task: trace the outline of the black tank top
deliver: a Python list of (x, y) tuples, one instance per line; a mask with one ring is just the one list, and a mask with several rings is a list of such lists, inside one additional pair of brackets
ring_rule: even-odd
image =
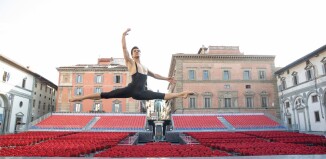
[(135, 72), (132, 76), (132, 82), (130, 84), (138, 90), (147, 90), (147, 74), (143, 74), (138, 72), (138, 69), (137, 64), (135, 61), (136, 69), (136, 74)]

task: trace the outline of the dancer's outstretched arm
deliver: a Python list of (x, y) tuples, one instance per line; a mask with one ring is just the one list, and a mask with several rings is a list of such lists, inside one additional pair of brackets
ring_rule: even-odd
[(128, 65), (132, 63), (132, 59), (130, 58), (129, 53), (127, 49), (126, 43), (126, 39), (125, 38), (127, 34), (128, 36), (128, 32), (132, 29), (129, 28), (123, 33), (122, 38), (122, 45), (124, 57), (126, 64), (126, 66), (130, 66)]
[(175, 81), (174, 77), (165, 77), (158, 74), (154, 73), (149, 70), (148, 71), (148, 75), (156, 79), (163, 80), (165, 80), (173, 84), (175, 83)]

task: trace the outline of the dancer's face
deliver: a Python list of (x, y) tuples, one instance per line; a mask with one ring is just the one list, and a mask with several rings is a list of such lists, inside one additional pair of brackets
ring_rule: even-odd
[(135, 57), (139, 57), (141, 52), (139, 49), (134, 49), (132, 54), (134, 58)]

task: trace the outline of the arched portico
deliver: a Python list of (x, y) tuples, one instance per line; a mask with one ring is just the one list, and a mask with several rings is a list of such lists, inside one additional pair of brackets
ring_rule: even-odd
[(9, 102), (7, 95), (0, 93), (0, 114), (2, 114), (0, 120), (1, 124), (0, 129), (0, 134), (2, 134), (6, 133), (6, 132), (8, 125), (8, 117), (9, 113), (8, 115), (9, 105), (10, 105)]

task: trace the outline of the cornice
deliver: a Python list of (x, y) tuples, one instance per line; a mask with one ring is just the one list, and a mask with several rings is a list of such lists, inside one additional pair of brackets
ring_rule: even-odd
[(271, 60), (271, 61), (275, 60), (275, 56), (273, 55), (229, 55), (211, 54), (187, 54), (179, 53), (177, 54), (173, 54), (171, 60), (170, 65), (169, 76), (172, 76), (173, 70), (175, 67), (176, 59), (212, 59), (229, 60)]
[(60, 67), (56, 69), (60, 72), (61, 71), (79, 71), (83, 72), (96, 71), (128, 71), (127, 67), (115, 67), (111, 68), (105, 67)]
[(275, 56), (273, 55), (226, 55), (208, 54), (174, 54), (172, 58), (187, 58), (191, 59), (194, 58), (199, 59), (197, 58), (204, 59), (237, 59), (257, 59), (261, 60), (265, 59), (274, 60), (275, 58)]

